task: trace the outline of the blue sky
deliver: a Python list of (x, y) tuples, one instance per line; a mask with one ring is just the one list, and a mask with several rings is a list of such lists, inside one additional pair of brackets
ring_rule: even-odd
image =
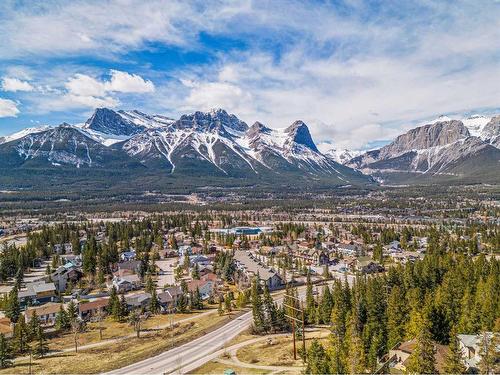
[(222, 107), (250, 123), (258, 120), (276, 128), (286, 126), (296, 119), (305, 120), (318, 143), (331, 143), (338, 147), (361, 148), (387, 141), (416, 124), (439, 115), (491, 114), (500, 112), (500, 2), (492, 0), (454, 1), (277, 1), (164, 1), (156, 0), (60, 1), (48, 0), (40, 2), (6, 0), (0, 3), (0, 135), (40, 124), (79, 123), (89, 117), (95, 107), (134, 109), (176, 117), (183, 113)]

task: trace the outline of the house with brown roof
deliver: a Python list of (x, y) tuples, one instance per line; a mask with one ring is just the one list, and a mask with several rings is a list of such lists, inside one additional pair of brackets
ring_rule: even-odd
[(87, 320), (98, 315), (98, 314), (102, 313), (106, 310), (108, 303), (108, 298), (101, 298), (92, 301), (79, 304), (78, 309), (78, 314), (81, 319)]
[(53, 326), (55, 323), (56, 316), (60, 309), (61, 304), (57, 303), (48, 303), (42, 306), (29, 308), (24, 312), (27, 323), (31, 320), (35, 312), (42, 325)]
[[(413, 339), (399, 344), (389, 351), (389, 367), (401, 371), (406, 372), (409, 358), (415, 349), (417, 343), (416, 339)], [(436, 368), (441, 374), (443, 371), (443, 367), (448, 351), (448, 346), (434, 343), (435, 355), (435, 360)]]

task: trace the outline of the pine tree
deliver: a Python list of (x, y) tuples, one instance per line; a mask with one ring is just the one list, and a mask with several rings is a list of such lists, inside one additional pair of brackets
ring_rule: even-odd
[(160, 309), (160, 305), (156, 290), (154, 287), (151, 294), (150, 309), (151, 313), (156, 314), (158, 313)]
[(70, 324), (67, 314), (61, 303), (59, 311), (56, 315), (55, 324), (55, 328), (58, 330), (64, 330), (69, 328)]
[(374, 248), (373, 251), (373, 260), (380, 263), (383, 263), (383, 248), (381, 244), (382, 243), (377, 243)]
[(5, 337), (3, 333), (0, 333), (0, 368), (5, 368), (11, 366), (13, 357), (12, 352), (10, 345)]
[(200, 278), (199, 266), (198, 263), (194, 263), (196, 264), (193, 266), (191, 277), (192, 275), (192, 279), (197, 280), (201, 279)]
[(331, 276), (329, 269), (329, 268), (328, 264), (325, 264), (323, 268), (323, 272), (322, 276), (327, 279), (329, 279)]
[(196, 287), (196, 288), (193, 295), (194, 297), (194, 305), (197, 310), (201, 310), (204, 308), (203, 301), (199, 288), (200, 287)]
[(348, 319), (348, 332), (348, 355), (347, 359), (349, 372), (352, 374), (359, 374), (365, 372), (365, 355), (363, 343), (357, 331), (355, 322), (351, 319)]
[(120, 318), (120, 302), (118, 297), (116, 288), (114, 286), (111, 290), (109, 300), (108, 298), (108, 303), (107, 310), (115, 320), (119, 320)]
[(420, 329), (416, 338), (416, 345), (408, 360), (407, 371), (408, 373), (417, 374), (433, 374), (437, 373), (435, 365), (435, 352), (434, 343), (432, 342), (430, 328), (430, 322), (424, 318), (421, 324)]
[(267, 283), (264, 288), (263, 301), (263, 306), (265, 317), (265, 321), (264, 326), (267, 333), (271, 330), (276, 331), (277, 315), (277, 311), (276, 306), (268, 288)]
[(221, 316), (225, 313), (224, 312), (222, 305), (222, 300), (223, 299), (219, 298), (218, 308), (218, 312), (219, 316)]
[(38, 328), (36, 329), (35, 338), (36, 342), (35, 343), (35, 355), (39, 357), (43, 357), (46, 352), (48, 351), (48, 346), (47, 341), (45, 337), (44, 331), (41, 325), (38, 325)]
[(404, 294), (399, 286), (394, 286), (391, 291), (388, 299), (387, 312), (387, 317), (388, 321), (387, 325), (388, 335), (388, 348), (392, 348), (399, 343), (402, 342), (405, 336), (405, 330), (407, 310)]
[(36, 312), (37, 311), (33, 311), (32, 315), (29, 321), (28, 327), (28, 331), (30, 339), (30, 341), (35, 339), (39, 328), (40, 326), (40, 321)]
[(226, 312), (230, 313), (232, 311), (231, 304), (231, 300), (229, 294), (226, 294), (225, 298), (224, 296), (224, 308), (225, 312)]
[(72, 299), (68, 304), (67, 306), (66, 315), (68, 320), (69, 326), (77, 319), (78, 315), (78, 310), (76, 304), (75, 304)]
[(444, 366), (443, 368), (445, 373), (450, 374), (459, 374), (464, 373), (466, 369), (462, 361), (462, 355), (456, 335), (456, 330), (452, 328), (449, 346), (449, 350), (445, 359)]
[(321, 301), (319, 306), (321, 318), (321, 321), (325, 324), (329, 324), (331, 316), (333, 304), (333, 300), (328, 285), (324, 285), (323, 292)]
[(471, 291), (470, 287), (467, 287), (464, 292), (461, 302), (461, 313), (458, 324), (458, 331), (465, 334), (472, 334), (476, 333), (479, 329), (479, 318), (477, 314), (477, 307), (473, 293)]
[(265, 321), (262, 300), (259, 294), (258, 285), (258, 280), (256, 277), (252, 282), (251, 296), (252, 308), (254, 328), (257, 333), (262, 333), (265, 329)]
[(146, 276), (146, 280), (145, 291), (148, 293), (152, 294), (152, 292), (155, 288), (154, 282), (153, 281), (152, 276), (150, 272), (148, 272)]
[[(479, 369), (481, 374), (496, 374), (499, 369), (498, 366), (499, 366), (498, 362), (500, 358), (500, 353), (498, 345), (498, 337), (494, 337), (492, 333), (484, 331), (479, 336), (480, 340), (479, 345), (479, 354), (481, 358), (479, 365)], [(500, 333), (493, 333), (497, 335)]]
[(18, 291), (17, 287), (15, 287), (9, 292), (5, 314), (11, 321), (11, 322), (15, 323), (18, 321), (20, 314), (20, 307), (18, 297)]
[(344, 344), (345, 342), (345, 322), (342, 318), (343, 314), (339, 306), (337, 304), (332, 311), (331, 323), (331, 332), (329, 342), (329, 347), (327, 348), (327, 352), (329, 360), (329, 364), (330, 372), (334, 374), (342, 374), (347, 373), (347, 362)]
[(316, 315), (315, 307), (315, 303), (313, 291), (313, 286), (311, 280), (310, 274), (308, 271), (307, 275), (306, 288), (306, 309), (305, 313), (307, 322), (309, 323), (313, 323), (315, 319), (315, 313)]
[(330, 373), (328, 364), (328, 360), (324, 349), (320, 342), (316, 339), (314, 339), (310, 347), (307, 351), (307, 366), (305, 372), (307, 374), (326, 374)]
[(119, 319), (122, 320), (126, 317), (127, 317), (129, 310), (128, 312), (128, 307), (124, 294), (122, 294), (120, 298), (119, 305)]
[(29, 335), (28, 328), (26, 324), (24, 316), (21, 316), (18, 322), (15, 326), (14, 331), (14, 337), (15, 347), (18, 352), (22, 354), (27, 352), (29, 343)]
[(176, 307), (179, 312), (183, 313), (187, 311), (189, 301), (185, 293), (184, 293), (180, 295), (177, 301), (177, 303)]

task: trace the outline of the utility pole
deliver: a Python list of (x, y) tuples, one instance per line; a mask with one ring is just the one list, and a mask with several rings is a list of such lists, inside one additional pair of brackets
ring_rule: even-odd
[(302, 344), (303, 354), (303, 358), (304, 364), (306, 361), (306, 354), (305, 335), (305, 316), (304, 312), (303, 301), (301, 301), (300, 304), (301, 308), (302, 326)]
[[(302, 324), (302, 345), (303, 353), (302, 358), (304, 363), (306, 362), (305, 339), (305, 316), (302, 301), (296, 297), (291, 295), (285, 294), (284, 299), (283, 306), (288, 308), (301, 314), (301, 319), (299, 319), (294, 315), (296, 315), (294, 312), (293, 316), (286, 314), (284, 315), (292, 321), (293, 348), (294, 354), (294, 360), (297, 360), (296, 345), (296, 321)], [(300, 308), (290, 305), (286, 304), (285, 301), (287, 297), (299, 302), (300, 304)]]

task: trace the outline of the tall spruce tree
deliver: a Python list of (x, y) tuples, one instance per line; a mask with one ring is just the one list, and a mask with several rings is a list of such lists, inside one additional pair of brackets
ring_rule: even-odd
[(326, 355), (325, 350), (321, 343), (316, 339), (314, 339), (310, 347), (307, 351), (307, 366), (305, 372), (307, 374), (316, 374), (321, 375), (330, 373), (328, 359)]
[(12, 365), (13, 356), (11, 347), (9, 343), (5, 337), (3, 333), (0, 333), (0, 368), (4, 368), (8, 367)]
[(261, 297), (259, 293), (258, 279), (254, 278), (252, 281), (251, 294), (252, 309), (254, 330), (258, 333), (261, 333), (265, 331), (265, 320), (263, 306)]
[(18, 298), (18, 291), (17, 287), (14, 287), (9, 293), (8, 295), (7, 304), (5, 311), (5, 315), (12, 321), (10, 322), (16, 323), (18, 320), (21, 312), (20, 310), (20, 306)]
[(430, 323), (428, 319), (424, 318), (422, 321), (419, 331), (416, 338), (416, 345), (408, 360), (407, 372), (413, 374), (433, 374), (437, 373), (435, 365), (435, 348), (431, 336), (430, 327)]
[(447, 354), (445, 360), (443, 368), (444, 372), (448, 374), (460, 374), (464, 373), (466, 369), (463, 363), (462, 358), (462, 353), (460, 349), (458, 339), (456, 335), (456, 330), (454, 327), (451, 332), (450, 338), (449, 349)]
[(306, 304), (305, 309), (306, 309), (305, 313), (307, 322), (312, 324), (315, 320), (315, 315), (316, 313), (314, 296), (313, 291), (313, 286), (311, 280), (310, 274), (308, 271), (307, 275), (306, 288)]
[(265, 317), (265, 322), (264, 327), (267, 332), (271, 331), (271, 330), (275, 332), (277, 328), (277, 311), (276, 306), (268, 288), (267, 283), (264, 288), (263, 301), (263, 305)]

